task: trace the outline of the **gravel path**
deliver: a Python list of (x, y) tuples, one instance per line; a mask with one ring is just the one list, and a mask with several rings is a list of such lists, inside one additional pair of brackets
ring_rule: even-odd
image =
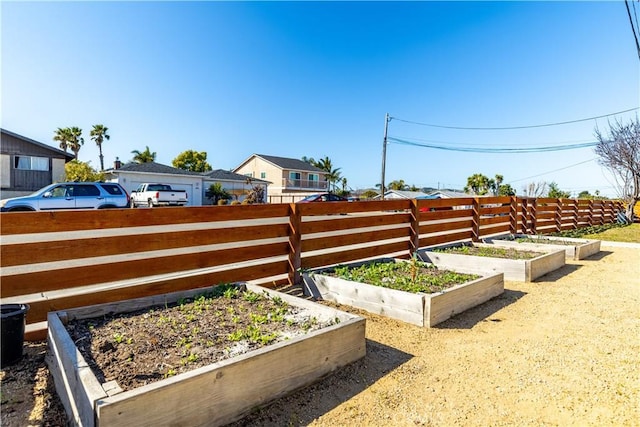
[(506, 282), (503, 295), (431, 329), (424, 329), (345, 307), (341, 308), (367, 316), (367, 358), (306, 389), (279, 401), (236, 425), (397, 426), (436, 425), (520, 426), (525, 425), (640, 426), (640, 248), (608, 247), (588, 260), (568, 261), (565, 267), (532, 283)]
[[(346, 307), (341, 308), (367, 317), (367, 354), (365, 358), (342, 369), (315, 384), (284, 398), (238, 422), (234, 426), (431, 426), (566, 426), (640, 426), (640, 247), (605, 246), (601, 253), (587, 260), (571, 261), (563, 268), (532, 283), (506, 282), (503, 295), (430, 329), (425, 329)], [(0, 371), (2, 391), (1, 426), (58, 426), (63, 416), (44, 363), (45, 345), (38, 343), (27, 346), (25, 357), (17, 372)]]

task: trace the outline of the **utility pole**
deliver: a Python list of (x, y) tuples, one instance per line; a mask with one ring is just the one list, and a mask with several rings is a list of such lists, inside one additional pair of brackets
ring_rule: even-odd
[(381, 200), (384, 200), (385, 188), (385, 172), (386, 154), (387, 140), (388, 124), (391, 118), (390, 119), (389, 113), (386, 113), (385, 118), (384, 135), (383, 140), (382, 161), (381, 184)]

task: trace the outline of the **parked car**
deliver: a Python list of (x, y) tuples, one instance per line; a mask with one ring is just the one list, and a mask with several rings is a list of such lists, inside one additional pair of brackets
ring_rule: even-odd
[(188, 196), (186, 191), (173, 189), (170, 185), (157, 183), (143, 183), (135, 190), (131, 192), (130, 203), (131, 209), (140, 206), (154, 207), (161, 206), (183, 206), (187, 204), (188, 200)]
[(116, 183), (94, 182), (65, 182), (52, 184), (41, 189), (30, 195), (0, 200), (0, 211), (4, 212), (13, 211), (35, 211), (48, 210), (125, 208), (129, 206), (129, 196), (124, 188)]
[(317, 194), (310, 195), (298, 201), (297, 203), (319, 202), (336, 201), (348, 201), (348, 199), (344, 197), (331, 193), (321, 193)]

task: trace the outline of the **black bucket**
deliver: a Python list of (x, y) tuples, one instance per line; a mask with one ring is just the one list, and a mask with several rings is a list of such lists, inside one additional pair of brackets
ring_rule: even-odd
[(24, 337), (26, 320), (26, 313), (29, 309), (28, 304), (0, 304), (1, 332), (1, 348), (0, 367), (3, 368), (18, 361), (22, 358), (23, 352)]

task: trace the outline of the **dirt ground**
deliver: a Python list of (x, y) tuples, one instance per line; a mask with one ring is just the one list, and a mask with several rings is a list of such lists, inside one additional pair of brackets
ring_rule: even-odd
[[(254, 425), (267, 426), (305, 425), (318, 426), (411, 426), (420, 425), (521, 426), (525, 425), (640, 426), (640, 249), (603, 246), (601, 253), (587, 260), (568, 261), (566, 266), (532, 283), (506, 282), (503, 295), (453, 318), (429, 330), (342, 306), (344, 310), (360, 314), (367, 318), (367, 353), (366, 357), (293, 394), (281, 399), (235, 423), (234, 427)], [(52, 380), (44, 364), (45, 343), (27, 343), (22, 361), (0, 372), (2, 392), (1, 426), (64, 426), (63, 410), (52, 388)]]

